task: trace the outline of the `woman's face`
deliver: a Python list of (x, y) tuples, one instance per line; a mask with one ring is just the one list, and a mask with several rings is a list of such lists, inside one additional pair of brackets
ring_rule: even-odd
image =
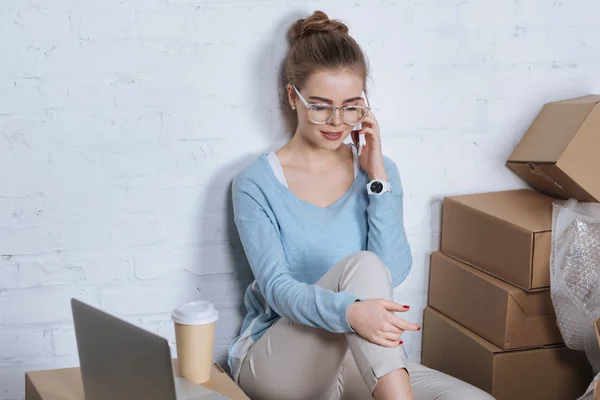
[[(311, 104), (331, 104), (338, 107), (350, 105), (364, 105), (361, 95), (363, 88), (363, 80), (356, 73), (346, 70), (339, 70), (335, 71), (318, 71), (312, 74), (302, 88), (297, 88), (306, 101)], [(288, 95), (291, 106), (296, 108), (298, 117), (298, 125), (296, 134), (300, 134), (307, 140), (316, 146), (324, 149), (335, 150), (342, 144), (353, 128), (353, 126), (342, 123), (341, 110), (337, 110), (333, 118), (327, 124), (316, 124), (310, 121), (308, 114), (308, 110), (291, 85), (288, 85)], [(339, 138), (332, 140), (327, 138), (326, 133), (342, 133)]]

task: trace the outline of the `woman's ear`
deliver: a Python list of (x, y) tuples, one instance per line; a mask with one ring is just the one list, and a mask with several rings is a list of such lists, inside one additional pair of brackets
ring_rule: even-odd
[(287, 84), (286, 89), (287, 89), (288, 97), (289, 102), (292, 109), (293, 110), (297, 109), (296, 108), (296, 96), (292, 85), (291, 84)]

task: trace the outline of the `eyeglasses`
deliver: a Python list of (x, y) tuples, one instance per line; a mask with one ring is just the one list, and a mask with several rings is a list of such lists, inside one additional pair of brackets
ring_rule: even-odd
[[(300, 93), (296, 86), (292, 85), (296, 93), (308, 110), (308, 117), (310, 121), (316, 124), (327, 124), (332, 120), (337, 110), (341, 109), (341, 117), (343, 122), (348, 125), (355, 125), (363, 122), (367, 116), (371, 108), (369, 106), (351, 105), (339, 107), (328, 104), (312, 104), (307, 102)], [(365, 100), (368, 105), (368, 101), (365, 93)]]

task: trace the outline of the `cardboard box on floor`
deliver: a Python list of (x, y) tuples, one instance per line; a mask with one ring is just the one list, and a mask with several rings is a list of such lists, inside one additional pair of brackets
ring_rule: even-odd
[(470, 331), (454, 321), (428, 306), (424, 312), (423, 331), (422, 364), (467, 382), (488, 392), (498, 400), (526, 400), (533, 399), (556, 400), (575, 399), (582, 395), (587, 388), (592, 378), (592, 371), (584, 352), (573, 351), (563, 346), (522, 350), (505, 351)]
[[(82, 381), (79, 367), (73, 368), (57, 369), (26, 372), (25, 377), (26, 392), (25, 397), (26, 400), (84, 400), (84, 395)], [(224, 371), (214, 362), (210, 380), (202, 385), (225, 396), (233, 400), (250, 400), (244, 393)], [(178, 374), (177, 363), (174, 359), (175, 374)]]
[(504, 350), (533, 347), (562, 343), (563, 339), (556, 323), (556, 317), (549, 290), (530, 293), (461, 262), (440, 252), (432, 253), (431, 263), (428, 304), (445, 315)]
[(533, 187), (552, 196), (565, 199), (572, 198), (587, 202), (600, 201), (600, 95), (590, 95), (562, 101), (552, 102), (545, 105), (507, 161), (507, 166)]
[(441, 250), (446, 254), (465, 262), (527, 291), (548, 289), (550, 285), (550, 274), (549, 265), (551, 245), (552, 215), (553, 198), (527, 189), (445, 197), (443, 205)]

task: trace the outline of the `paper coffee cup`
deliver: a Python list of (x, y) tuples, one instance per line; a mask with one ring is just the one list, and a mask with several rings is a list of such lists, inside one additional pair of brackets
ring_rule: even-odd
[(214, 336), (215, 327), (218, 316), (218, 312), (210, 302), (202, 301), (194, 301), (182, 305), (176, 308), (172, 313), (172, 318), (175, 324), (176, 345), (177, 349), (179, 375), (195, 383), (203, 383), (210, 380), (212, 368)]

